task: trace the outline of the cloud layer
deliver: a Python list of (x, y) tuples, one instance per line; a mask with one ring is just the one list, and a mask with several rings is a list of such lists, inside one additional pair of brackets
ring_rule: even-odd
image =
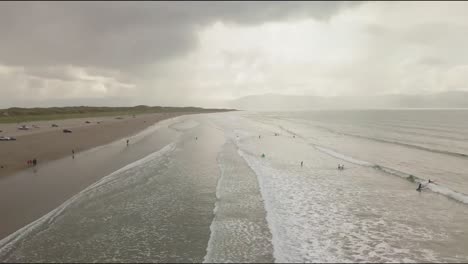
[(468, 55), (464, 50), (468, 39), (468, 3), (458, 2), (252, 2), (119, 2), (0, 2), (0, 87), (0, 107), (29, 104), (55, 104), (61, 100), (67, 104), (81, 103), (86, 98), (103, 98), (96, 102), (128, 104), (220, 106), (222, 100), (248, 95), (272, 92), (286, 94), (337, 95), (401, 93), (429, 93), (438, 91), (467, 89)]

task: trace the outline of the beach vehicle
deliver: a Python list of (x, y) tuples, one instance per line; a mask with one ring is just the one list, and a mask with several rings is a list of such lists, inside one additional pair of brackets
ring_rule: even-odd
[(27, 127), (29, 126), (23, 125), (19, 127), (18, 126), (18, 130), (28, 130), (31, 128)]
[(0, 141), (15, 141), (16, 139), (15, 137), (1, 136), (0, 137)]
[(52, 124), (51, 127), (58, 127), (58, 125), (56, 124)]
[(72, 131), (68, 129), (63, 129), (63, 133), (72, 133)]
[(85, 123), (90, 124), (88, 123), (92, 123), (89, 121), (85, 121)]

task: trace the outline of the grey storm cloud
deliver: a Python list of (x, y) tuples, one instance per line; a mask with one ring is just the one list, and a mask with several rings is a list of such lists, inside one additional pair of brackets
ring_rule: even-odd
[(122, 2), (0, 2), (0, 107), (20, 105), (85, 103), (87, 98), (94, 103), (180, 105), (194, 105), (205, 106), (243, 96), (271, 92), (322, 96), (404, 93), (427, 93), (454, 90), (467, 90), (468, 53), (464, 52), (468, 37), (467, 3), (463, 2), (293, 2), (280, 1), (260, 2)]
[(138, 68), (147, 64), (157, 63), (188, 52), (197, 45), (196, 33), (197, 29), (215, 21), (223, 21), (227, 23), (250, 24), (308, 16), (318, 19), (328, 19), (342, 8), (357, 4), (348, 2), (0, 2), (0, 63), (6, 65), (39, 66), (70, 65), (88, 67), (123, 69)]

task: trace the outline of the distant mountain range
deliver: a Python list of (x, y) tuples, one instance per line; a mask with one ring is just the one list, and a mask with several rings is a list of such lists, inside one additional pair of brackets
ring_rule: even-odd
[(468, 108), (468, 92), (460, 91), (447, 92), (423, 95), (391, 95), (369, 96), (340, 96), (330, 97), (308, 96), (299, 96), (272, 94), (256, 95), (243, 97), (228, 102), (228, 107), (243, 110), (270, 111), (295, 111), (321, 109), (368, 109), (403, 108)]

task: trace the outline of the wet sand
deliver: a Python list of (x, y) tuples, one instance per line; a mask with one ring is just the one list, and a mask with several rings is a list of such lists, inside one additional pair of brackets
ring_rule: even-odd
[[(136, 115), (136, 117), (128, 116), (120, 116), (124, 119), (117, 119), (115, 116), (111, 117), (100, 117), (44, 121), (16, 124), (0, 124), (1, 136), (13, 136), (18, 139), (15, 141), (0, 141), (0, 178), (28, 168), (27, 160), (37, 159), (39, 164), (72, 155), (72, 149), (76, 154), (83, 151), (121, 139), (124, 145), (126, 138), (162, 120), (181, 115), (194, 113), (175, 112), (177, 113), (161, 113)], [(18, 130), (17, 127), (24, 124), (32, 128), (30, 130)], [(73, 133), (63, 133), (62, 129), (70, 129)], [(60, 127), (52, 127), (52, 124), (56, 124)], [(39, 128), (33, 128), (33, 125)]]
[[(59, 124), (66, 123), (74, 132), (70, 134), (62, 134), (62, 127), (47, 131), (33, 131), (28, 135), (19, 135), (17, 141), (1, 142), (0, 155), (3, 161), (27, 160), (32, 153), (36, 154), (39, 161), (37, 167), (28, 167), (20, 162), (3, 170), (0, 179), (0, 240), (49, 212), (70, 198), (101, 178), (119, 169), (160, 149), (174, 140), (176, 135), (175, 130), (168, 127), (168, 125), (187, 115), (198, 113), (175, 113), (153, 114), (113, 121), (109, 118), (98, 125), (87, 124), (87, 126), (82, 125), (79, 120), (73, 120), (53, 121)], [(71, 155), (71, 148), (75, 148), (75, 159)], [(130, 145), (126, 146), (126, 138), (130, 138)], [(159, 125), (163, 128), (154, 131)]]

